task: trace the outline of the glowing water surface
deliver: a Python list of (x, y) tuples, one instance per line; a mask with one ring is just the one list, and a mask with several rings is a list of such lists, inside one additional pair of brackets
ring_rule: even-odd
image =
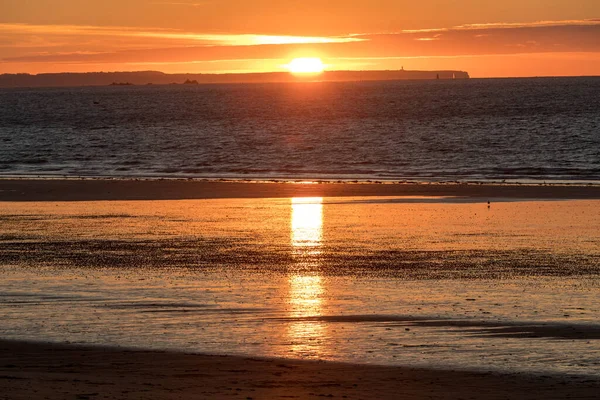
[[(323, 237), (323, 198), (293, 198), (292, 202), (291, 227), (290, 232), (294, 255), (296, 272), (289, 275), (289, 299), (290, 311), (289, 315), (292, 319), (288, 329), (288, 334), (291, 344), (291, 351), (301, 354), (307, 357), (318, 357), (323, 351), (322, 339), (327, 336), (327, 325), (320, 321), (305, 321), (300, 318), (323, 316), (324, 291), (322, 277), (317, 273), (303, 273), (303, 270), (318, 270), (320, 266), (317, 256), (320, 254)], [(300, 320), (294, 321), (295, 317)]]
[(599, 201), (530, 201), (480, 203), (456, 199), (364, 198), (291, 199), (49, 203), (0, 203), (0, 337), (7, 338), (127, 346), (201, 352), (318, 359), (397, 365), (588, 374), (598, 376), (600, 361), (600, 312), (599, 299), (600, 222)]

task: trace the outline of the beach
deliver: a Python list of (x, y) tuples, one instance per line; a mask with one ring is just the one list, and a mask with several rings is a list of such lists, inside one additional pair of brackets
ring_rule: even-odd
[(167, 352), (122, 350), (118, 349), (0, 341), (0, 399), (58, 398), (87, 399), (305, 399), (332, 398), (355, 399), (466, 399), (475, 398), (498, 399), (595, 399), (600, 386), (600, 379), (568, 379), (552, 376), (502, 375), (496, 374), (354, 365), (349, 364), (201, 355)]
[(66, 201), (121, 200), (170, 200), (232, 198), (282, 198), (305, 197), (414, 196), (440, 196), (482, 199), (502, 198), (517, 199), (600, 199), (600, 185), (537, 184), (461, 183), (422, 183), (326, 182), (284, 181), (280, 182), (232, 181), (165, 179), (17, 179), (0, 179), (0, 201)]
[(43, 179), (4, 179), (0, 181), (0, 265), (2, 272), (0, 298), (0, 398), (362, 398), (594, 398), (600, 386), (599, 309), (600, 238), (598, 234), (600, 187), (592, 185), (305, 183), (229, 182), (175, 180)]

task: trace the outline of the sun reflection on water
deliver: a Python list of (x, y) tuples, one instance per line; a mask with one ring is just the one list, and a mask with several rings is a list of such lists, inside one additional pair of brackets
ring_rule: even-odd
[(323, 296), (324, 292), (322, 278), (316, 275), (311, 276), (293, 275), (289, 277), (290, 293), (290, 314), (294, 317), (304, 317), (319, 316), (322, 310)]
[(291, 228), (291, 239), (292, 245), (295, 249), (297, 254), (306, 254), (306, 247), (318, 248), (321, 244), (322, 240), (323, 210), (322, 198), (292, 198), (292, 205)]
[(317, 272), (320, 262), (321, 247), (323, 240), (323, 198), (292, 198), (291, 203), (291, 212), (290, 235), (293, 255), (295, 260), (294, 272), (289, 277), (289, 317), (301, 319), (290, 322), (287, 333), (290, 343), (290, 349), (294, 354), (307, 358), (317, 358), (324, 353), (323, 345), (326, 334), (326, 326), (320, 321), (303, 320), (304, 318), (322, 315), (325, 292), (323, 279)]

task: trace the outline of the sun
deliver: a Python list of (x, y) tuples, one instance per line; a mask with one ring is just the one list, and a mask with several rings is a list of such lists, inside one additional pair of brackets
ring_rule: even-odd
[(297, 58), (293, 59), (290, 63), (285, 66), (291, 73), (296, 74), (316, 74), (321, 73), (325, 70), (325, 66), (320, 58), (307, 58)]

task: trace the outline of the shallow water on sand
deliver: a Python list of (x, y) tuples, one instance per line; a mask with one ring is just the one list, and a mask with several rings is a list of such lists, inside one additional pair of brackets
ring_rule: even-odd
[(523, 201), (483, 203), (461, 199), (417, 198), (318, 198), (310, 199), (276, 199), (58, 203), (0, 203), (0, 338), (92, 343), (201, 352), (318, 359), (378, 364), (599, 375), (600, 365), (600, 279), (600, 224), (599, 201)]

